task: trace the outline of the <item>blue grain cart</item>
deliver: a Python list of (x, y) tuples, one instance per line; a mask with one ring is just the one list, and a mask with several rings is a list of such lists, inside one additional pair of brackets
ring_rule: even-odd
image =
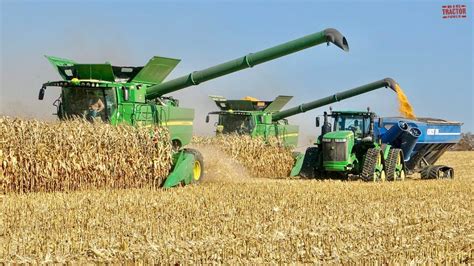
[(403, 150), (405, 165), (409, 173), (420, 173), (422, 179), (446, 178), (454, 178), (454, 172), (453, 168), (443, 165), (436, 165), (437, 160), (448, 150), (460, 140), (461, 136), (461, 124), (463, 123), (434, 118), (426, 118), (408, 119), (400, 117), (384, 117), (379, 120), (377, 131), (383, 142)]

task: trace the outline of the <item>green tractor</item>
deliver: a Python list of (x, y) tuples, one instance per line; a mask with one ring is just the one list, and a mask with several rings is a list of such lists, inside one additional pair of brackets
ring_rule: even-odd
[[(378, 127), (374, 129), (376, 114), (369, 110), (365, 111), (331, 111), (331, 113), (324, 112), (324, 121), (321, 130), (321, 134), (317, 139), (314, 147), (309, 147), (303, 156), (299, 156), (291, 175), (294, 176), (298, 175), (307, 178), (338, 178), (347, 179), (360, 178), (365, 181), (389, 181), (404, 180), (406, 173), (403, 153), (401, 149), (395, 148), (388, 144), (383, 144), (378, 132)], [(396, 83), (390, 79), (385, 79), (385, 83), (393, 89)], [(319, 117), (316, 117), (316, 126), (319, 127), (320, 123)], [(330, 117), (333, 123), (329, 122)]]
[(230, 134), (249, 135), (253, 137), (262, 137), (266, 139), (270, 137), (276, 137), (282, 141), (287, 146), (297, 146), (298, 142), (299, 129), (297, 125), (290, 125), (286, 118), (337, 102), (382, 88), (389, 88), (393, 89), (392, 84), (396, 84), (390, 77), (384, 79), (344, 91), (313, 101), (296, 106), (285, 110), (281, 110), (292, 98), (292, 96), (279, 96), (273, 101), (261, 101), (251, 97), (247, 97), (240, 100), (229, 100), (220, 96), (210, 96), (220, 110), (218, 111), (210, 112), (206, 118), (206, 123), (210, 120), (209, 115), (217, 115), (218, 117), (216, 124), (216, 134)]
[(114, 66), (109, 63), (97, 64), (82, 64), (71, 60), (48, 56), (47, 58), (60, 74), (63, 80), (46, 82), (42, 86), (39, 93), (39, 100), (43, 99), (47, 87), (61, 87), (61, 94), (54, 104), (57, 108), (57, 116), (62, 120), (79, 117), (94, 121), (98, 119), (114, 125), (121, 124), (126, 124), (139, 127), (146, 127), (163, 126), (169, 129), (172, 144), (174, 149), (173, 164), (170, 175), (163, 182), (162, 187), (171, 187), (181, 184), (188, 184), (201, 181), (204, 172), (202, 156), (197, 150), (183, 148), (191, 142), (194, 116), (194, 109), (180, 107), (177, 99), (164, 95), (185, 88), (266, 62), (314, 46), (325, 43), (333, 43), (345, 51), (349, 49), (346, 39), (336, 29), (328, 29), (254, 53), (205, 69), (193, 72), (173, 80), (163, 81), (181, 60), (177, 59), (154, 56), (145, 66)]

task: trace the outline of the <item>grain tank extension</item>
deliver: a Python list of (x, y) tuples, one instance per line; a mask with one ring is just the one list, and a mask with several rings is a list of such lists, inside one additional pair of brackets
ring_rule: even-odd
[(345, 51), (349, 49), (346, 39), (336, 29), (327, 29), (320, 32), (308, 35), (304, 37), (254, 53), (168, 81), (163, 81), (177, 65), (181, 61), (177, 59), (155, 56), (144, 66), (114, 66), (109, 63), (97, 64), (86, 64), (78, 63), (72, 60), (46, 56), (51, 64), (57, 69), (63, 80), (46, 82), (40, 90), (39, 99), (43, 99), (47, 87), (61, 87), (61, 95), (54, 104), (57, 108), (57, 115), (61, 120), (79, 117), (94, 121), (98, 119), (115, 125), (120, 124), (128, 124), (134, 126), (164, 126), (169, 129), (171, 141), (175, 151), (171, 173), (161, 186), (168, 187), (196, 182), (202, 178), (203, 170), (202, 155), (196, 150), (182, 148), (191, 142), (194, 113), (193, 109), (180, 107), (178, 100), (163, 95), (179, 90), (278, 58), (314, 46), (325, 43), (333, 43)]

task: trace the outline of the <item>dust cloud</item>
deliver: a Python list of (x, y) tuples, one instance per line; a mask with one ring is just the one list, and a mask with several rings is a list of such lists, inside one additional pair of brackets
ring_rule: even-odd
[(201, 144), (197, 145), (188, 145), (200, 151), (203, 156), (204, 160), (204, 168), (205, 174), (203, 182), (215, 183), (244, 182), (252, 178), (245, 168), (238, 162), (223, 152), (217, 147), (214, 145)]

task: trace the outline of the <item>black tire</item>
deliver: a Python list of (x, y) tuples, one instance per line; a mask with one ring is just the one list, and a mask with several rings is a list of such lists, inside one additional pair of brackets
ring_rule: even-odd
[(197, 150), (189, 148), (188, 148), (184, 150), (186, 151), (185, 152), (193, 155), (195, 159), (195, 166), (193, 167), (196, 167), (196, 164), (199, 164), (200, 170), (199, 178), (194, 176), (195, 173), (194, 172), (195, 168), (193, 168), (193, 175), (192, 182), (190, 183), (196, 184), (201, 182), (204, 177), (204, 163), (202, 154)]
[(318, 147), (310, 147), (306, 149), (305, 155), (302, 166), (299, 176), (303, 177), (304, 178), (313, 178), (317, 177), (316, 170), (316, 169), (318, 162), (319, 151)]
[(385, 160), (385, 163), (384, 168), (386, 172), (387, 177), (387, 181), (392, 181), (403, 180), (405, 176), (401, 174), (403, 173), (397, 174), (396, 169), (398, 163), (401, 162), (402, 166), (402, 171), (406, 171), (405, 170), (404, 163), (403, 153), (402, 149), (392, 148), (389, 152), (387, 160)]
[(364, 161), (362, 170), (361, 177), (363, 180), (368, 182), (385, 181), (385, 172), (383, 168), (381, 172), (380, 171), (380, 175), (376, 173), (376, 168), (379, 162), (379, 158), (380, 158), (380, 162), (383, 167), (383, 155), (382, 155), (380, 150), (375, 148), (371, 148), (367, 150)]

